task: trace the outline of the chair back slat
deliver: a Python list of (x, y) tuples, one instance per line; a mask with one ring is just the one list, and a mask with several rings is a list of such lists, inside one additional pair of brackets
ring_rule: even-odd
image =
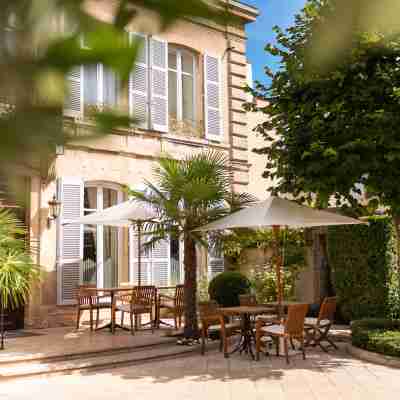
[(218, 303), (214, 300), (209, 300), (211, 301), (203, 302), (199, 302), (198, 305), (199, 312), (200, 316), (200, 320), (207, 325), (215, 323), (219, 323), (220, 318), (219, 307)]
[(288, 316), (285, 325), (285, 333), (291, 336), (295, 336), (302, 337), (304, 330), (304, 323), (306, 315), (308, 311), (309, 305), (307, 304), (296, 304), (288, 306)]
[(96, 288), (96, 285), (91, 284), (87, 284), (85, 285), (79, 285), (77, 288), (77, 292), (78, 304), (81, 305), (89, 305), (91, 301), (91, 299), (96, 298), (96, 294), (92, 291), (86, 290), (89, 289)]
[(336, 313), (336, 297), (326, 297), (323, 302), (320, 308), (318, 319), (318, 323), (319, 321), (328, 320), (332, 322), (333, 322), (335, 311)]
[(138, 304), (147, 306), (152, 305), (155, 299), (156, 295), (156, 288), (157, 287), (148, 285), (149, 286), (139, 286), (135, 288), (135, 303)]
[(184, 308), (184, 285), (177, 285), (176, 287), (175, 294), (175, 298), (174, 300), (176, 309), (181, 312)]
[(243, 295), (239, 295), (239, 300), (240, 306), (256, 306), (257, 304), (257, 299), (255, 295), (251, 294), (241, 294)]

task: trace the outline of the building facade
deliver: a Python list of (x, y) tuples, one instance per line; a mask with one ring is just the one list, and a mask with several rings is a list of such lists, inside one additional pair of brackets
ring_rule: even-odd
[[(17, 172), (27, 198), (23, 212), (31, 246), (36, 248), (35, 257), (43, 272), (42, 282), (34, 287), (30, 301), (25, 310), (25, 325), (37, 327), (56, 326), (72, 322), (75, 287), (81, 283), (95, 284), (99, 287), (115, 286), (125, 282), (134, 283), (137, 278), (135, 233), (127, 228), (63, 224), (80, 216), (115, 205), (127, 199), (124, 187), (141, 188), (145, 179), (151, 179), (153, 169), (162, 153), (180, 159), (187, 155), (210, 149), (225, 152), (229, 159), (234, 178), (232, 189), (238, 192), (248, 191), (250, 163), (249, 159), (247, 115), (241, 107), (246, 98), (243, 88), (247, 81), (246, 39), (245, 26), (256, 19), (258, 10), (235, 0), (230, 0), (228, 9), (241, 20), (234, 26), (223, 26), (207, 21), (182, 19), (161, 33), (142, 28), (156, 25), (151, 22), (152, 15), (143, 10), (127, 32), (129, 40), (138, 39), (142, 45), (140, 53), (126, 89), (121, 88), (114, 73), (100, 64), (75, 68), (68, 76), (70, 94), (65, 104), (64, 115), (65, 128), (78, 138), (57, 149), (52, 165), (51, 178), (28, 168)], [(168, 286), (182, 281), (182, 244), (173, 240), (167, 240), (142, 256), (142, 281), (160, 286)], [(129, 128), (115, 129), (100, 137), (85, 137), (95, 130), (90, 111), (99, 108), (120, 108), (139, 120)], [(198, 255), (202, 274), (210, 276), (223, 269), (223, 257), (200, 250)], [(91, 14), (105, 22), (111, 22), (113, 15), (113, 1), (87, 1)], [(61, 214), (55, 221), (49, 216), (49, 201), (55, 196), (61, 203)], [(87, 46), (83, 37), (83, 47)]]

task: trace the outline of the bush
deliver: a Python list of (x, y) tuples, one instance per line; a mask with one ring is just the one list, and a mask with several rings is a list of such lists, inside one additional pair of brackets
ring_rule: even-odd
[(239, 306), (239, 295), (244, 294), (248, 294), (250, 291), (250, 282), (247, 277), (238, 272), (234, 271), (230, 271), (228, 272), (224, 272), (214, 277), (211, 281), (209, 286), (209, 290), (210, 298), (218, 302), (221, 306), (226, 307)]
[(400, 318), (400, 273), (397, 268), (397, 251), (395, 230), (391, 217), (369, 217), (369, 225), (330, 227), (328, 231), (328, 249), (329, 261), (333, 276), (333, 281), (338, 299), (339, 312), (347, 321), (365, 318), (386, 318), (391, 319)]
[(355, 321), (351, 324), (352, 332), (352, 344), (362, 349), (386, 355), (400, 357), (400, 320), (370, 319), (363, 320)]

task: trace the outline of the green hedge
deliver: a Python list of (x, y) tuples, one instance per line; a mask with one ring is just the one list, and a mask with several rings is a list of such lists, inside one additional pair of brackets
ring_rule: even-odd
[(328, 231), (328, 250), (330, 266), (333, 274), (332, 278), (338, 299), (341, 314), (347, 321), (365, 318), (400, 318), (400, 274), (397, 267), (397, 251), (395, 230), (391, 217), (372, 217), (368, 219), (369, 225), (365, 225), (330, 227)]
[(353, 321), (351, 325), (352, 333), (352, 343), (353, 345), (366, 350), (392, 356), (400, 357), (400, 320), (370, 319)]

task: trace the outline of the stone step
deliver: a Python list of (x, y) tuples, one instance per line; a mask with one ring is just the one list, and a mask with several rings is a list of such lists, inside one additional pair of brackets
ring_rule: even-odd
[(0, 367), (0, 381), (37, 376), (44, 376), (79, 373), (83, 371), (91, 370), (108, 369), (141, 363), (161, 360), (169, 358), (183, 357), (191, 354), (195, 352), (200, 352), (199, 346), (178, 346), (173, 343), (164, 343), (162, 344), (130, 349), (121, 349), (103, 352), (96, 352), (96, 354), (86, 354), (67, 356), (63, 359), (57, 358), (53, 358), (45, 360), (29, 360), (29, 362), (19, 362), (3, 363)]

